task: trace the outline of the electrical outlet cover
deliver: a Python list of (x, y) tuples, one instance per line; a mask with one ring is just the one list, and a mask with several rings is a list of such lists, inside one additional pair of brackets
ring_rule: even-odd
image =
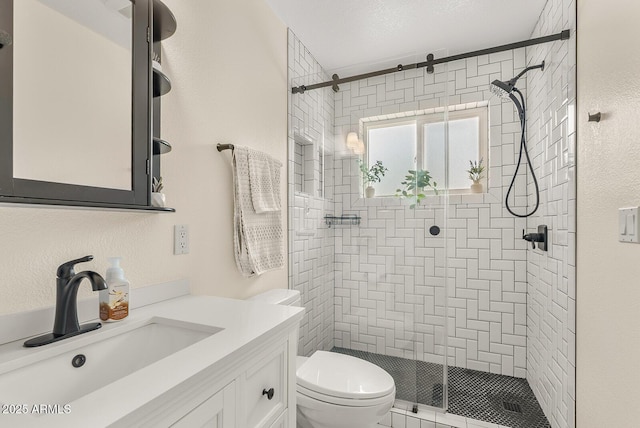
[(188, 225), (174, 225), (174, 255), (189, 254), (189, 240)]

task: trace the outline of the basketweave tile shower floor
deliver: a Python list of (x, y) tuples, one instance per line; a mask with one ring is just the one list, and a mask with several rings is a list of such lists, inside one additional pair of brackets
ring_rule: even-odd
[[(526, 380), (519, 378), (448, 366), (449, 401), (448, 412), (452, 414), (516, 428), (551, 428), (551, 427)], [(396, 386), (396, 399), (442, 408), (443, 397), (442, 384), (443, 365), (343, 348), (334, 347), (331, 351), (357, 357), (377, 365), (387, 371), (394, 379)]]

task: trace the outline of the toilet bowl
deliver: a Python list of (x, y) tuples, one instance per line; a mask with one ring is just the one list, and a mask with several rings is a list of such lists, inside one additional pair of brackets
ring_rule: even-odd
[[(383, 369), (369, 362), (347, 355), (317, 350), (311, 357), (296, 357), (297, 368), (296, 372), (297, 426), (301, 428), (373, 428), (383, 418), (393, 405), (396, 391), (393, 378)], [(300, 296), (297, 290), (273, 290), (250, 298), (273, 304), (300, 305)]]
[(374, 427), (392, 407), (395, 399), (395, 385), (392, 377), (380, 367), (366, 361), (346, 355), (322, 351), (316, 351), (311, 357), (301, 360), (296, 372), (297, 378), (297, 404), (298, 426), (302, 428), (365, 428)]

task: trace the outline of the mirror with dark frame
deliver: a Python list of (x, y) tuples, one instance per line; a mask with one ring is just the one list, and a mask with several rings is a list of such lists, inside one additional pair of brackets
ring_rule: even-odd
[(0, 202), (9, 202), (79, 206), (149, 208), (151, 149), (151, 47), (147, 40), (150, 23), (150, 0), (0, 0), (0, 148)]

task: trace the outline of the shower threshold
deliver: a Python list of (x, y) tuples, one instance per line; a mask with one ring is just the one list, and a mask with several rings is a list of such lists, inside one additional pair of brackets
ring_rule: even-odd
[[(526, 380), (518, 378), (456, 367), (448, 367), (448, 413), (514, 428), (551, 428), (551, 427)], [(396, 399), (399, 400), (437, 408), (443, 408), (443, 365), (343, 348), (334, 347), (331, 351), (360, 358), (377, 365), (387, 371), (394, 379), (396, 386)]]

